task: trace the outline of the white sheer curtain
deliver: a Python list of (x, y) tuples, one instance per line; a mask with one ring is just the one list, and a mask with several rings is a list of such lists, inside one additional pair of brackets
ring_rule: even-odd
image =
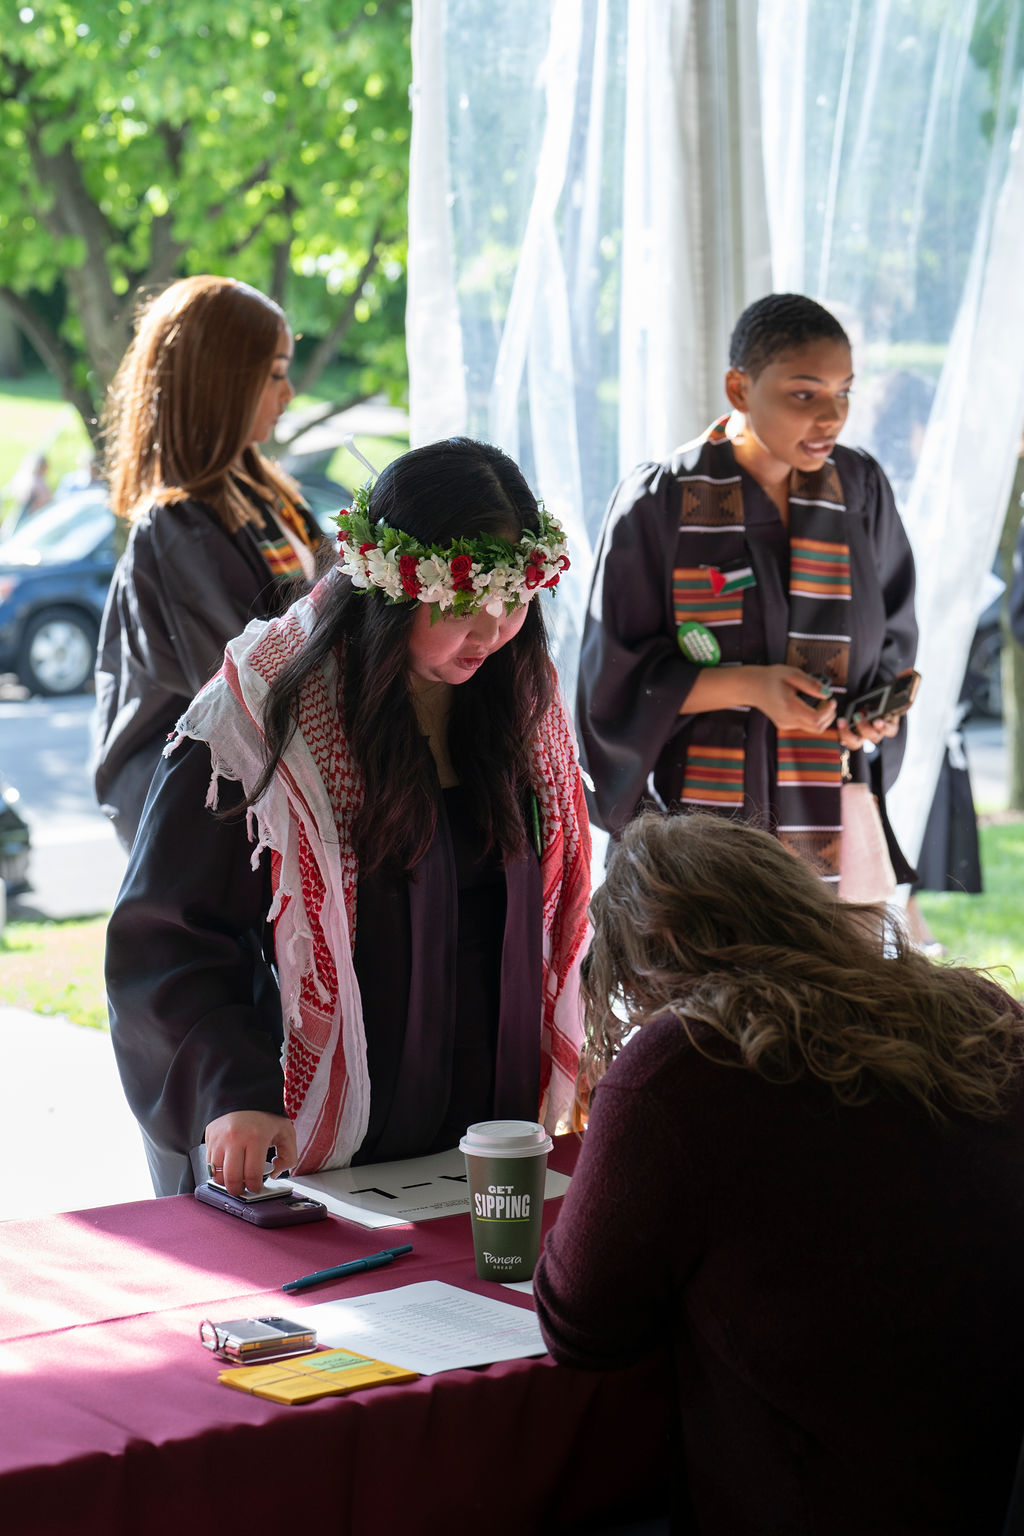
[(917, 560), (922, 688), (911, 718), (907, 757), (889, 807), (907, 854), (916, 856), (961, 684), (984, 581), (998, 541), (1024, 417), (1024, 294), (1016, 276), (1024, 231), (1024, 162), (1019, 145), (1021, 48), (1019, 0), (952, 0), (929, 6), (899, 0), (759, 0), (758, 29), (763, 78), (765, 159), (775, 287), (810, 292), (841, 315), (854, 337), (857, 389), (845, 438), (877, 455), (896, 487)]
[(462, 431), (500, 444), (520, 463), (533, 487), (568, 528), (575, 564), (547, 613), (555, 631), (555, 652), (564, 690), (571, 696), (594, 537), (609, 495), (619, 476), (641, 458), (661, 457), (719, 413), (728, 326), (739, 306), (770, 284), (766, 214), (761, 173), (754, 0), (725, 0), (717, 6), (668, 0), (419, 0), (414, 9), (414, 68), (408, 335), (413, 440)]
[(591, 543), (612, 485), (634, 462), (664, 455), (721, 411), (727, 332), (745, 302), (773, 288), (809, 292), (840, 314), (853, 339), (859, 386), (845, 439), (878, 455), (899, 494), (919, 564), (922, 689), (892, 809), (907, 853), (916, 854), (960, 684), (984, 575), (991, 563), (1024, 417), (1024, 287), (1014, 276), (1024, 235), (1024, 151), (1020, 150), (1021, 0), (617, 0), (415, 0), (408, 346), (414, 440), (460, 430), (501, 443), (521, 464), (535, 489), (567, 524), (576, 554), (571, 582), (547, 612), (558, 621), (556, 652), (564, 688), (571, 694)]

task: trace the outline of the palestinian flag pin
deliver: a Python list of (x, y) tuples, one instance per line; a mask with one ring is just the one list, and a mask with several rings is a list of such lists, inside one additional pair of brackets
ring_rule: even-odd
[(688, 660), (702, 666), (717, 665), (721, 659), (721, 651), (718, 641), (707, 627), (695, 621), (689, 621), (677, 626), (677, 642), (682, 653)]
[(724, 572), (710, 565), (707, 569), (709, 582), (715, 596), (726, 595), (757, 585), (752, 568), (748, 566), (740, 569)]

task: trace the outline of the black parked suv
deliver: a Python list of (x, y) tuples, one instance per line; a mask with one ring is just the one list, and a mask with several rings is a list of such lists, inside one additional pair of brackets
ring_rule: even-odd
[(51, 696), (78, 693), (91, 678), (103, 605), (116, 562), (115, 521), (103, 486), (68, 494), (26, 519), (0, 545), (0, 672), (13, 672), (31, 693)]
[[(15, 673), (20, 683), (34, 695), (55, 696), (78, 693), (92, 680), (97, 641), (106, 595), (116, 565), (115, 521), (103, 484), (65, 495), (20, 523), (12, 534), (0, 540), (0, 673)], [(324, 476), (311, 476), (301, 487), (308, 504), (329, 537), (338, 533), (331, 517), (347, 504), (349, 492)]]

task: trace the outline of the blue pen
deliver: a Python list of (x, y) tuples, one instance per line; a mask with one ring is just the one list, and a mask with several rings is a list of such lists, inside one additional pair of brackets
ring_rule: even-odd
[(412, 1251), (412, 1245), (408, 1244), (383, 1250), (376, 1254), (351, 1261), (304, 1276), (294, 1281), (285, 1283), (280, 1287), (283, 1291), (291, 1293), (322, 1283), (386, 1265), (397, 1257)]

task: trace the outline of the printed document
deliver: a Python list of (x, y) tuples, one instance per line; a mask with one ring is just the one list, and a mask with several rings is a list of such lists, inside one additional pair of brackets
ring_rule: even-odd
[(546, 1349), (533, 1311), (437, 1281), (429, 1281), (295, 1310), (289, 1301), (289, 1318), (305, 1327), (315, 1327), (320, 1345), (350, 1349), (422, 1375), (543, 1354)]

